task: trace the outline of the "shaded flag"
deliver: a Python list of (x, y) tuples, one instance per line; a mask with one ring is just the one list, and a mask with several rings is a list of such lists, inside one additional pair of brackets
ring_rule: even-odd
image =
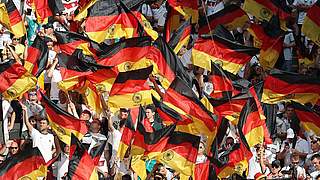
[(203, 36), (197, 40), (192, 51), (192, 61), (194, 65), (201, 67), (210, 71), (211, 69), (211, 61), (220, 65), (223, 69), (228, 71), (236, 75), (244, 65), (251, 60), (251, 58), (259, 52), (259, 49), (251, 47), (244, 46), (221, 37), (214, 35), (210, 36)]
[(72, 55), (75, 51), (77, 49), (81, 49), (85, 55), (94, 55), (94, 52), (92, 48), (91, 47), (91, 43), (94, 43), (88, 38), (80, 34), (74, 32), (62, 31), (55, 31), (55, 35), (57, 39), (57, 42), (59, 45), (61, 52), (66, 54), (68, 55)]
[(130, 147), (134, 137), (135, 131), (135, 124), (132, 118), (131, 113), (130, 111), (127, 119), (125, 123), (125, 124), (121, 138), (119, 146), (117, 153), (117, 157), (118, 157), (122, 160), (127, 152), (129, 148)]
[(279, 19), (277, 16), (273, 16), (269, 22), (264, 21), (262, 24), (251, 24), (251, 26), (247, 29), (254, 38), (254, 46), (258, 48), (260, 48), (260, 52), (259, 61), (262, 67), (266, 68), (267, 69), (272, 69), (276, 63), (278, 59), (280, 54), (282, 53), (283, 47), (284, 33), (280, 28), (280, 24)]
[(279, 0), (263, 1), (265, 0), (245, 0), (242, 9), (248, 13), (256, 17), (258, 20), (263, 21), (263, 20), (268, 21), (272, 18), (273, 15), (278, 16), (281, 22), (281, 28), (285, 30), (286, 30), (286, 23), (285, 25), (286, 20), (290, 17), (291, 10), (290, 10), (289, 6), (287, 6), (286, 2)]
[(285, 102), (294, 101), (303, 104), (309, 103), (316, 104), (319, 99), (320, 95), (319, 93), (320, 83), (319, 79), (314, 77), (306, 76), (300, 74), (292, 73), (276, 70), (271, 70), (270, 74), (266, 76), (263, 88), (262, 101), (263, 103), (272, 104), (276, 104), (279, 102)]
[(197, 164), (195, 165), (194, 176), (194, 180), (201, 180), (208, 179), (209, 175), (210, 163), (211, 162), (207, 160), (206, 162)]
[(205, 135), (208, 140), (209, 147), (210, 146), (216, 134), (216, 120), (215, 122), (216, 116), (209, 112), (206, 108), (201, 102), (190, 87), (178, 77), (177, 77), (172, 83), (166, 92), (163, 97), (163, 101), (165, 104), (179, 113), (192, 119), (192, 124), (190, 129), (184, 130), (185, 132), (200, 135)]
[(165, 38), (166, 42), (169, 42), (172, 34), (173, 33), (180, 27), (183, 21), (182, 15), (166, 3), (167, 15), (165, 23), (165, 28), (163, 37)]
[(105, 140), (103, 141), (101, 142), (103, 143), (99, 143), (95, 145), (95, 146), (91, 148), (90, 153), (90, 155), (93, 160), (95, 165), (98, 165), (100, 158), (104, 151), (105, 149), (106, 144), (107, 146), (107, 141)]
[(35, 11), (36, 16), (37, 18), (37, 22), (40, 24), (47, 24), (49, 20), (50, 19), (48, 18), (53, 16), (53, 14), (50, 8), (49, 4), (49, 0), (32, 0), (32, 7)]
[(211, 72), (209, 78), (209, 82), (213, 83), (214, 89), (210, 96), (216, 99), (223, 98), (230, 98), (240, 93), (241, 91), (249, 86), (249, 82), (246, 80), (242, 79), (238, 76), (231, 73), (222, 69), (218, 64), (212, 63), (211, 66)]
[(270, 138), (268, 132), (266, 128), (265, 119), (261, 118), (261, 115), (259, 111), (258, 107), (254, 98), (250, 98), (247, 102), (240, 115), (239, 121), (238, 123), (238, 127), (243, 133), (249, 146), (250, 147), (254, 147), (255, 145), (263, 143), (266, 139)]
[(23, 21), (19, 11), (12, 0), (8, 0), (4, 2), (2, 1), (0, 4), (0, 23), (7, 29), (17, 37), (21, 37), (25, 35), (26, 31), (26, 29)]
[(301, 30), (303, 34), (309, 38), (319, 46), (320, 46), (320, 24), (319, 13), (318, 13), (320, 9), (320, 1), (318, 0), (309, 10), (308, 8), (307, 14), (305, 17)]
[(34, 43), (30, 46), (29, 46), (27, 51), (28, 55), (25, 62), (24, 67), (32, 74), (37, 77), (39, 77), (41, 73), (45, 70), (47, 64), (49, 52), (48, 47), (45, 41), (39, 36), (37, 36), (33, 42)]
[(15, 60), (11, 59), (11, 60), (4, 62), (0, 63), (0, 93), (2, 93), (3, 97), (8, 100), (12, 100), (20, 96), (27, 91), (32, 88), (35, 87), (37, 81), (35, 77), (30, 74), (22, 65), (15, 61)]
[(293, 102), (293, 104), (292, 104), (295, 110), (295, 113), (300, 122), (300, 124), (303, 128), (304, 130), (308, 132), (312, 132), (319, 136), (320, 134), (320, 114), (306, 106), (302, 105), (298, 103)]
[(36, 179), (40, 177), (45, 177), (47, 176), (47, 172), (46, 163), (39, 150), (37, 147), (33, 148), (29, 147), (26, 147), (25, 149), (16, 155), (13, 156), (5, 160), (0, 166), (0, 178), (3, 179)]
[(151, 91), (150, 86), (146, 83), (153, 69), (153, 66), (151, 66), (146, 68), (125, 72), (120, 72), (117, 77), (113, 84), (111, 89), (109, 95), (108, 103), (109, 107), (121, 107), (125, 108), (138, 106), (141, 104), (145, 105), (147, 104), (151, 104)]
[(75, 135), (71, 134), (70, 156), (69, 164), (68, 168), (67, 179), (81, 179), (94, 180), (98, 180), (98, 174), (93, 160), (88, 153), (86, 149), (81, 143)]
[(173, 51), (177, 54), (183, 46), (187, 46), (190, 38), (191, 32), (191, 27), (190, 20), (187, 20), (182, 24), (172, 36), (169, 42), (168, 41), (169, 46), (173, 49)]
[(172, 7), (178, 12), (186, 18), (184, 19), (189, 19), (191, 16), (191, 23), (193, 23), (193, 24), (198, 22), (199, 15), (198, 10), (198, 1), (192, 0), (186, 0), (182, 1), (176, 0), (167, 0), (168, 4)]
[(79, 139), (83, 139), (81, 138), (87, 133), (88, 129), (85, 121), (77, 119), (63, 110), (55, 104), (44, 95), (42, 93), (42, 98), (47, 116), (50, 123), (52, 129), (57, 135), (60, 140), (66, 144), (70, 144), (71, 140), (71, 134), (72, 134)]
[[(206, 18), (200, 18), (199, 21), (199, 31), (198, 29), (199, 34), (212, 34), (214, 33), (210, 31), (212, 31), (219, 25), (224, 25), (229, 31), (234, 30), (239, 27), (243, 27), (249, 20), (249, 19), (245, 11), (244, 11), (238, 6), (234, 5), (230, 5), (215, 13), (211, 15)], [(208, 23), (209, 20), (209, 25)]]
[(190, 134), (182, 132), (174, 131), (170, 136), (167, 143), (162, 153), (158, 157), (157, 159), (164, 164), (168, 166), (186, 176), (192, 176), (194, 171), (196, 159), (197, 157), (199, 144), (200, 142), (200, 136), (197, 136)]

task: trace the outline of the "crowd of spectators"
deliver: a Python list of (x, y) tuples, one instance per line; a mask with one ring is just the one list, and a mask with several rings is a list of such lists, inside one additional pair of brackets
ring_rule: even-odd
[[(73, 17), (71, 13), (58, 14), (56, 18), (59, 22), (49, 23), (43, 26), (37, 25), (34, 13), (24, 8), (23, 17), (28, 32), (26, 37), (20, 38), (15, 37), (4, 27), (0, 25), (0, 58), (2, 62), (12, 58), (23, 64), (27, 55), (27, 49), (32, 43), (37, 34), (45, 38), (49, 49), (48, 63), (45, 72), (45, 88), (47, 96), (60, 107), (77, 118), (88, 121), (89, 132), (82, 138), (82, 143), (87, 147), (89, 152), (96, 145), (107, 141), (104, 152), (99, 162), (98, 169), (101, 179), (138, 179), (130, 167), (130, 153), (121, 162), (116, 156), (123, 129), (130, 110), (122, 107), (117, 113), (110, 113), (105, 106), (107, 112), (105, 117), (100, 117), (95, 114), (94, 110), (87, 105), (77, 91), (64, 92), (58, 88), (58, 83), (62, 80), (57, 55), (60, 51), (57, 44), (54, 31), (63, 29)], [(249, 167), (247, 173), (247, 179), (304, 179), (320, 180), (320, 137), (316, 136), (314, 132), (308, 132), (301, 128), (295, 116), (294, 108), (288, 103), (279, 103), (275, 125), (275, 133), (271, 134), (273, 144), (260, 144), (251, 149), (253, 156), (249, 161)], [(69, 155), (69, 146), (60, 142), (50, 127), (49, 122), (45, 115), (36, 88), (29, 91), (22, 99), (9, 101), (2, 98), (2, 110), (5, 123), (1, 123), (1, 137), (7, 141), (0, 143), (0, 163), (23, 150), (28, 143), (32, 143), (33, 147), (38, 147), (46, 162), (59, 154), (59, 158), (52, 168), (52, 173), (58, 179), (63, 179), (68, 171)], [(275, 68), (310, 76), (320, 77), (320, 48), (301, 33), (301, 28), (307, 10), (314, 4), (316, 0), (286, 0), (287, 5), (292, 9), (290, 18), (287, 22), (288, 29), (285, 35), (283, 43), (283, 48)], [(178, 54), (184, 65), (186, 71), (194, 77), (194, 92), (200, 96), (203, 91), (210, 93), (215, 85), (210, 84), (207, 72), (200, 68), (192, 65), (191, 56), (192, 45), (198, 37), (195, 24), (189, 45), (182, 48)], [(164, 0), (154, 2), (153, 4), (142, 4), (141, 11), (150, 22), (155, 30), (162, 34), (164, 29), (167, 11)], [(146, 167), (149, 179), (178, 179), (180, 174), (165, 165), (151, 160), (146, 162)], [(253, 84), (264, 80), (266, 71), (260, 66), (257, 55), (239, 72), (239, 76), (249, 80)], [(200, 15), (210, 15), (215, 13), (231, 4), (241, 5), (243, 1), (233, 0), (204, 0), (200, 2), (199, 11)], [(145, 110), (148, 122), (144, 123), (146, 129), (158, 130), (164, 127), (153, 106), (147, 106)], [(230, 122), (225, 138), (219, 148), (219, 152), (224, 152), (240, 141), (235, 128)], [(251, 25), (246, 26), (231, 32), (236, 38), (238, 42), (251, 47), (254, 43), (252, 37), (246, 28)], [(205, 150), (207, 144), (205, 138), (200, 144), (196, 164), (203, 163), (208, 160)], [(62, 21), (65, 26), (60, 26)], [(107, 97), (102, 97), (103, 102)]]

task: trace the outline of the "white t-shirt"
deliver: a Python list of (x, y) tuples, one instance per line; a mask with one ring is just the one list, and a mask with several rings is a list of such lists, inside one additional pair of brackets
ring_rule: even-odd
[[(293, 3), (294, 6), (303, 5), (309, 6), (313, 5), (316, 1), (317, 0), (295, 0)], [(298, 17), (297, 24), (303, 24), (304, 20), (305, 17), (307, 13), (305, 12), (299, 12)]]
[(9, 124), (8, 116), (13, 110), (11, 106), (9, 101), (5, 100), (2, 100), (2, 104), (3, 120), (4, 121), (3, 124), (4, 140), (6, 141), (2, 143), (4, 143), (8, 141), (9, 139), (8, 123)]
[(141, 12), (143, 15), (151, 17), (153, 15), (151, 7), (147, 4), (143, 4), (141, 7)]
[[(283, 51), (284, 55), (284, 59), (289, 61), (292, 60), (292, 52), (293, 48), (291, 47), (287, 48), (284, 48)], [(295, 40), (292, 32), (291, 30), (285, 35), (284, 39), (284, 43), (287, 44), (293, 43)]]
[(157, 21), (157, 25), (160, 26), (164, 26), (166, 18), (167, 11), (165, 5), (166, 4), (162, 4), (158, 9), (152, 9), (154, 19)]
[(59, 70), (55, 69), (53, 72), (52, 78), (51, 81), (50, 98), (52, 100), (59, 100), (59, 95), (58, 82), (62, 81), (62, 78)]
[(45, 161), (46, 162), (47, 162), (52, 159), (52, 149), (55, 148), (54, 140), (54, 136), (51, 134), (50, 133), (46, 134), (41, 134), (37, 129), (33, 128), (31, 133), (31, 137), (33, 141), (33, 147), (38, 147)]
[(224, 9), (224, 2), (222, 1), (213, 6), (208, 6), (207, 11), (207, 16), (211, 15), (218, 12), (219, 11), (223, 9)]
[(61, 153), (60, 160), (56, 162), (58, 163), (56, 163), (57, 169), (57, 178), (58, 180), (62, 179), (62, 178), (68, 171), (69, 159), (69, 155), (64, 153)]

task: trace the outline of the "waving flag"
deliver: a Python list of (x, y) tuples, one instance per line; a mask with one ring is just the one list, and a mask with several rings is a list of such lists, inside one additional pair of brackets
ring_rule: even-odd
[(308, 37), (319, 46), (320, 46), (320, 21), (318, 11), (319, 13), (320, 7), (320, 1), (318, 0), (307, 12), (307, 14), (304, 20), (301, 31), (305, 34), (304, 35)]
[(182, 1), (176, 0), (168, 0), (168, 4), (172, 7), (182, 15), (186, 18), (184, 19), (189, 19), (191, 16), (191, 22), (193, 23), (197, 23), (198, 21), (199, 14), (198, 11), (198, 1), (192, 0), (186, 0)]
[(53, 14), (50, 8), (49, 4), (49, 0), (32, 0), (32, 7), (35, 11), (36, 16), (37, 18), (37, 22), (40, 24), (47, 24), (49, 20), (50, 19), (48, 18), (53, 16)]
[[(229, 5), (221, 10), (207, 17), (209, 19), (203, 18), (199, 19), (199, 31), (198, 29), (199, 34), (212, 34), (214, 33), (210, 31), (212, 31), (219, 25), (224, 25), (229, 31), (234, 30), (239, 27), (243, 27), (249, 20), (249, 19), (245, 11), (242, 10), (239, 6), (233, 5)], [(209, 20), (209, 25), (208, 23)]]
[(32, 45), (30, 47), (29, 46), (27, 51), (28, 55), (26, 59), (24, 67), (28, 70), (28, 72), (32, 73), (34, 76), (39, 77), (40, 75), (45, 69), (47, 65), (48, 58), (49, 52), (48, 47), (45, 41), (39, 36), (37, 36), (34, 41)]
[(185, 21), (177, 30), (175, 33), (173, 33), (172, 37), (168, 43), (169, 45), (173, 50), (176, 54), (178, 53), (183, 46), (187, 46), (190, 38), (191, 32), (191, 28), (190, 19), (189, 21)]
[(24, 23), (20, 14), (20, 13), (12, 0), (8, 0), (4, 3), (0, 3), (0, 23), (5, 27), (17, 37), (19, 37), (19, 38), (25, 35), (26, 31), (26, 29), (24, 25)]
[(132, 118), (131, 113), (130, 111), (127, 119), (125, 123), (124, 129), (122, 134), (119, 146), (117, 153), (117, 156), (122, 160), (124, 157), (127, 151), (131, 145), (132, 141), (134, 137), (135, 131), (135, 124)]
[(20, 96), (27, 91), (32, 88), (35, 87), (37, 81), (35, 77), (30, 74), (23, 66), (14, 60), (10, 60), (2, 63), (0, 63), (0, 93), (2, 93), (3, 97), (8, 100), (12, 100)]

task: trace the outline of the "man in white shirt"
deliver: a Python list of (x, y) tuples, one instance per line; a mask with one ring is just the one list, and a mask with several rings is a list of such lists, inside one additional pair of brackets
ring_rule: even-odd
[(44, 118), (40, 119), (37, 123), (38, 130), (34, 128), (32, 124), (29, 122), (28, 117), (27, 107), (25, 105), (21, 104), (23, 111), (23, 116), (24, 122), (26, 125), (28, 129), (30, 135), (33, 142), (33, 147), (38, 147), (45, 161), (46, 162), (47, 162), (52, 159), (53, 155), (55, 152), (54, 136), (48, 132), (49, 127), (49, 123), (48, 119)]
[(313, 180), (317, 180), (317, 176), (318, 178), (320, 174), (320, 155), (319, 153), (314, 155), (313, 155), (311, 159), (312, 162), (316, 169), (316, 171), (315, 171), (310, 174), (313, 179)]
[(283, 66), (283, 70), (288, 71), (292, 71), (293, 53), (293, 47), (296, 45), (295, 42), (294, 36), (292, 30), (288, 29), (287, 33), (284, 38), (283, 46), (284, 62)]

